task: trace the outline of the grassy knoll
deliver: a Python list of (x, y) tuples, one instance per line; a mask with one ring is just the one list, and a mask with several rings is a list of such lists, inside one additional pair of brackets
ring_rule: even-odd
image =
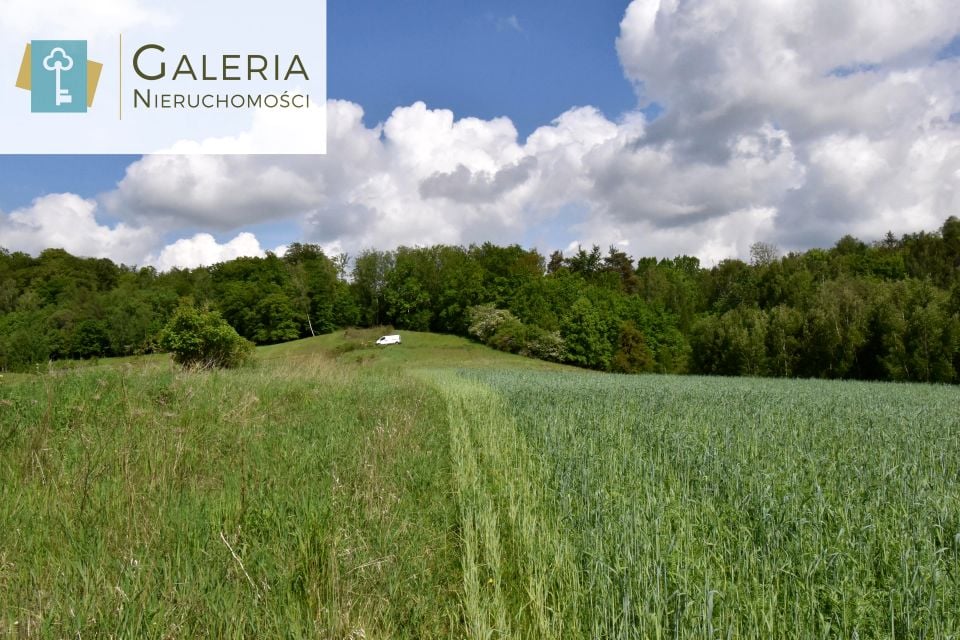
[(384, 331), (375, 329), (351, 329), (331, 334), (265, 347), (258, 349), (258, 358), (267, 362), (290, 359), (305, 356), (311, 357), (321, 352), (337, 358), (338, 362), (345, 365), (360, 364), (382, 369), (445, 367), (476, 369), (503, 368), (527, 370), (557, 370), (580, 371), (569, 367), (496, 351), (482, 345), (454, 336), (402, 331), (402, 344), (379, 348), (373, 343)]
[(350, 331), (259, 349), (256, 365), (238, 371), (184, 374), (161, 357), (86, 366), (0, 380), (0, 637), (146, 637), (495, 638), (960, 637), (960, 395), (954, 387), (592, 374), (499, 353), (457, 338), (405, 332), (403, 345), (377, 349), (375, 331)]

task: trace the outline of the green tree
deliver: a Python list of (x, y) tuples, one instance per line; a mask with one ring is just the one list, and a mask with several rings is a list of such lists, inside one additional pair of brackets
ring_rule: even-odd
[(803, 357), (800, 369), (803, 374), (812, 377), (840, 378), (859, 377), (862, 373), (858, 357), (868, 342), (872, 300), (876, 299), (873, 285), (869, 281), (845, 276), (838, 279), (825, 282), (817, 292), (806, 320), (803, 344)]
[(613, 371), (623, 373), (640, 373), (653, 371), (655, 367), (655, 359), (653, 353), (647, 344), (644, 334), (632, 322), (628, 321), (621, 325), (618, 348), (612, 359), (611, 367)]
[(110, 337), (105, 323), (101, 321), (86, 319), (77, 324), (71, 333), (70, 340), (69, 355), (73, 358), (84, 359), (100, 357), (108, 354), (110, 349)]
[(612, 352), (612, 347), (606, 336), (608, 327), (589, 299), (582, 297), (576, 300), (562, 323), (561, 334), (567, 349), (567, 360), (571, 363), (590, 368), (604, 370), (609, 368)]
[(801, 348), (804, 318), (800, 311), (784, 305), (779, 305), (768, 312), (768, 322), (766, 336), (766, 346), (768, 361), (769, 373), (776, 376), (785, 377), (792, 377), (797, 371)]
[(403, 278), (397, 276), (392, 278), (384, 294), (384, 301), (386, 305), (386, 317), (397, 327), (418, 331), (429, 331), (432, 314), (430, 303), (430, 296), (425, 286), (417, 279), (413, 277)]
[(241, 337), (216, 311), (199, 310), (192, 306), (184, 305), (177, 309), (163, 331), (160, 341), (161, 347), (171, 353), (175, 362), (185, 367), (208, 368), (231, 368), (240, 366), (252, 356), (253, 344)]
[(588, 279), (601, 272), (603, 265), (602, 254), (599, 246), (593, 245), (588, 253), (582, 246), (579, 246), (577, 252), (566, 261), (566, 265), (571, 272), (582, 276)]
[(768, 371), (766, 353), (767, 331), (766, 315), (758, 309), (750, 308), (730, 310), (721, 316), (708, 316), (701, 319), (694, 327), (691, 340), (695, 370), (701, 373), (723, 375), (766, 375)]
[(960, 218), (951, 215), (944, 223), (941, 229), (941, 236), (944, 246), (944, 251), (946, 263), (946, 270), (948, 275), (946, 284), (952, 284), (960, 283)]
[(19, 311), (0, 315), (0, 371), (23, 371), (45, 362), (51, 357), (52, 351), (46, 315), (43, 311)]
[(928, 281), (908, 280), (891, 287), (881, 309), (881, 333), (885, 353), (882, 360), (890, 377), (896, 380), (910, 380), (924, 382), (954, 382), (958, 376), (954, 365), (957, 354), (960, 350), (960, 320), (951, 312), (949, 294), (936, 288)]
[(359, 311), (361, 323), (368, 326), (376, 326), (382, 324), (385, 320), (386, 303), (385, 296), (387, 285), (387, 279), (394, 266), (395, 258), (393, 253), (373, 250), (368, 250), (360, 253), (354, 261), (354, 266), (352, 272), (352, 287)]
[(260, 344), (269, 344), (288, 341), (297, 339), (300, 335), (298, 316), (290, 299), (284, 293), (276, 292), (263, 297), (257, 304), (254, 313), (257, 319), (257, 328), (253, 336), (254, 341)]
[[(297, 312), (297, 326), (304, 325), (311, 336), (332, 331), (340, 324), (341, 320), (338, 316), (338, 310), (342, 310), (344, 305), (339, 297), (350, 293), (342, 287), (341, 272), (345, 266), (346, 256), (337, 256), (333, 259), (328, 258), (319, 246), (311, 244), (292, 243), (284, 256), (283, 261), (287, 268), (288, 277), (285, 291), (290, 303)], [(275, 334), (279, 332), (279, 327), (272, 327), (271, 331)]]

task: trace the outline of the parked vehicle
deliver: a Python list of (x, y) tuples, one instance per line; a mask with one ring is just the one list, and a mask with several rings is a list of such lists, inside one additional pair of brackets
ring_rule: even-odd
[(376, 340), (376, 345), (384, 345), (401, 344), (401, 336), (394, 334), (392, 335), (388, 335), (382, 336)]

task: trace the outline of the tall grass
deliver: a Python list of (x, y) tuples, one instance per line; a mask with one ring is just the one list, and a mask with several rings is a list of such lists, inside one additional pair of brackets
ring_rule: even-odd
[(456, 595), (457, 551), (451, 529), (455, 515), (448, 503), (445, 442), (427, 426), (444, 419), (444, 406), (420, 384), (371, 372), (343, 369), (322, 358), (300, 358), (294, 363), (226, 373), (180, 373), (166, 366), (137, 370), (100, 368), (53, 375), (0, 390), (0, 634), (46, 637), (440, 637), (448, 634)]

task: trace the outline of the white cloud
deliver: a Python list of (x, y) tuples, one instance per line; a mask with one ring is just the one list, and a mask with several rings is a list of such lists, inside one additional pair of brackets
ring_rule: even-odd
[(113, 36), (126, 30), (146, 24), (160, 25), (170, 23), (170, 17), (161, 9), (148, 7), (140, 0), (85, 0), (81, 2), (74, 0), (0, 0), (0, 32), (12, 37), (31, 39), (54, 38), (63, 38), (65, 34), (74, 34), (67, 37), (80, 37), (91, 39), (101, 36)]
[[(0, 247), (35, 255), (48, 248), (61, 248), (76, 256), (106, 258), (129, 265), (152, 265), (163, 271), (176, 267), (191, 268), (210, 265), (242, 256), (265, 256), (257, 237), (248, 232), (240, 233), (230, 241), (220, 244), (208, 233), (199, 233), (189, 238), (180, 239), (157, 250), (161, 236), (150, 226), (135, 227), (122, 222), (112, 226), (98, 222), (96, 216), (98, 207), (96, 201), (69, 194), (48, 195), (37, 199), (28, 207), (17, 209), (8, 214), (0, 213)], [(287, 250), (284, 245), (274, 251), (280, 255)]]
[[(768, 237), (792, 249), (830, 243), (846, 232), (877, 238), (889, 229), (899, 233), (936, 227), (957, 210), (960, 128), (950, 119), (960, 106), (960, 62), (936, 59), (936, 54), (960, 29), (960, 5), (946, 0), (844, 0), (818, 0), (802, 3), (761, 0), (634, 0), (626, 12), (617, 44), (622, 63), (643, 102), (657, 102), (667, 110), (633, 149), (597, 169), (599, 180), (630, 187), (607, 189), (618, 211), (641, 223), (657, 219), (641, 202), (652, 202), (663, 218), (683, 226), (685, 216), (732, 217), (739, 208), (758, 208), (776, 213)], [(649, 169), (655, 158), (660, 164), (660, 174)]]
[(567, 253), (577, 250), (578, 246), (588, 246), (594, 244), (604, 247), (615, 245), (632, 252), (634, 256), (652, 256), (673, 257), (686, 254), (699, 258), (702, 264), (710, 266), (730, 257), (747, 257), (752, 243), (770, 238), (774, 229), (776, 210), (771, 208), (751, 208), (733, 211), (727, 215), (694, 222), (679, 227), (663, 228), (644, 221), (637, 221), (625, 224), (591, 219), (574, 227), (581, 235), (567, 246)]
[(728, 142), (725, 163), (712, 163), (704, 161), (680, 161), (674, 143), (647, 146), (620, 139), (602, 146), (587, 155), (587, 170), (593, 178), (591, 196), (597, 212), (625, 222), (646, 222), (659, 227), (678, 227), (735, 212), (759, 202), (768, 202), (802, 183), (804, 170), (795, 157), (789, 137), (782, 131), (766, 125), (757, 130), (739, 135)]
[(177, 267), (182, 268), (192, 268), (207, 266), (241, 257), (263, 257), (265, 253), (256, 237), (248, 232), (243, 232), (224, 244), (219, 244), (211, 234), (199, 233), (190, 238), (180, 239), (162, 249), (157, 257), (148, 257), (148, 263), (155, 265), (159, 270), (164, 271)]
[[(502, 212), (496, 209), (497, 197), (521, 199), (514, 193), (523, 187), (529, 171), (513, 125), (508, 119), (485, 121), (470, 118), (456, 121), (450, 111), (428, 109), (421, 103), (398, 109), (384, 125), (368, 129), (362, 122), (362, 108), (349, 102), (331, 101), (328, 106), (330, 155), (322, 157), (149, 156), (131, 165), (116, 191), (105, 197), (109, 210), (129, 220), (149, 220), (166, 228), (197, 226), (227, 230), (244, 224), (274, 220), (286, 216), (298, 216), (303, 222), (307, 239), (324, 243), (342, 239), (349, 245), (458, 241), (463, 225), (501, 218), (508, 224), (518, 212), (516, 205)], [(466, 175), (461, 194), (451, 182)]]
[(133, 163), (116, 190), (103, 198), (107, 208), (136, 221), (149, 221), (172, 229), (187, 223), (223, 230), (262, 220), (274, 220), (300, 213), (313, 206), (323, 196), (308, 174), (283, 165), (283, 161), (252, 156), (180, 155), (153, 155)]
[[(326, 141), (326, 105), (299, 106), (301, 98), (297, 98), (298, 108), (273, 110), (259, 109), (253, 113), (252, 122), (246, 130), (236, 135), (206, 138), (198, 141), (190, 139), (179, 140), (170, 147), (158, 151), (156, 155), (171, 154), (230, 154), (234, 155), (255, 154), (270, 154), (280, 148), (285, 155), (316, 154), (321, 146), (317, 141)], [(297, 86), (290, 94), (310, 97), (309, 89)]]
[(0, 212), (0, 245), (6, 248), (36, 254), (46, 248), (61, 248), (75, 255), (110, 258), (128, 264), (140, 264), (144, 255), (156, 240), (156, 233), (149, 227), (132, 227), (122, 222), (112, 227), (98, 223), (95, 216), (97, 203), (72, 194), (54, 194), (38, 198), (28, 207), (15, 210), (6, 215)]
[[(235, 232), (245, 225), (292, 218), (302, 224), (302, 240), (353, 252), (360, 247), (548, 238), (559, 247), (571, 242), (628, 245), (634, 254), (692, 254), (710, 262), (732, 255), (744, 257), (754, 240), (776, 241), (785, 249), (822, 246), (849, 232), (868, 238), (935, 227), (960, 210), (960, 59), (936, 60), (936, 54), (960, 26), (960, 6), (951, 0), (815, 0), (804, 3), (764, 0), (633, 0), (624, 17), (617, 46), (626, 75), (637, 87), (642, 102), (661, 103), (665, 114), (650, 123), (639, 111), (613, 122), (591, 107), (571, 109), (521, 141), (510, 119), (456, 118), (452, 112), (417, 103), (396, 109), (386, 121), (368, 128), (359, 105), (341, 101), (328, 102), (328, 156), (288, 157), (148, 156), (130, 166), (118, 188), (103, 199), (110, 212), (132, 224), (174, 232), (185, 227)], [(198, 235), (155, 254), (169, 265), (222, 259), (224, 245)], [(243, 250), (257, 256), (262, 249), (251, 236)]]
[(498, 18), (496, 21), (497, 29), (500, 31), (514, 31), (518, 33), (524, 33), (524, 31), (517, 16), (515, 15), (510, 15), (510, 16)]

